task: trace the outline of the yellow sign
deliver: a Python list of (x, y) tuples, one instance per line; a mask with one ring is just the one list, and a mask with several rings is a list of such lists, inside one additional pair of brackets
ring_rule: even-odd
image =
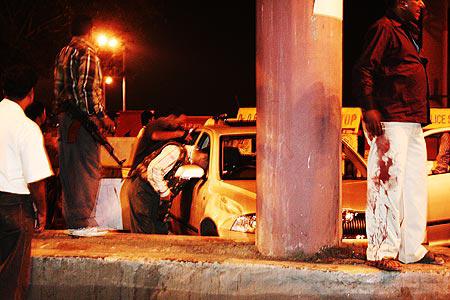
[(450, 126), (450, 109), (446, 108), (431, 108), (430, 110), (430, 114), (431, 124), (425, 127), (427, 129), (437, 128), (442, 127)]
[[(357, 134), (360, 126), (362, 117), (362, 113), (360, 108), (352, 107), (342, 107), (342, 134)], [(256, 120), (257, 114), (255, 107), (248, 107), (246, 108), (240, 108), (237, 115), (237, 120), (248, 121), (252, 121)], [(449, 114), (449, 121), (450, 119), (450, 112)]]
[(342, 124), (341, 122), (342, 131), (340, 131), (344, 134), (348, 133), (357, 134), (359, 129), (362, 117), (362, 113), (360, 108), (348, 107), (343, 107), (342, 110)]
[(256, 112), (256, 107), (250, 107), (246, 108), (239, 108), (237, 116), (237, 120), (246, 121), (252, 121), (256, 120), (257, 113)]

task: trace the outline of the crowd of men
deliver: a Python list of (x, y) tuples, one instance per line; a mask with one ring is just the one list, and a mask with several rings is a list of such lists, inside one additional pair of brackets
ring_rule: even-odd
[[(79, 15), (72, 20), (72, 38), (68, 45), (61, 49), (56, 58), (54, 72), (54, 101), (52, 109), (58, 116), (58, 146), (51, 143), (44, 145), (44, 138), (40, 128), (44, 125), (47, 116), (45, 106), (39, 102), (34, 102), (34, 90), (37, 80), (36, 72), (28, 65), (16, 64), (2, 72), (2, 89), (4, 97), (0, 104), (0, 201), (0, 299), (25, 299), (30, 277), (30, 251), (33, 232), (40, 233), (47, 227), (52, 226), (59, 198), (66, 228), (79, 230), (96, 231), (95, 209), (101, 174), (99, 150), (100, 144), (93, 136), (112, 134), (116, 125), (108, 116), (104, 107), (104, 92), (102, 88), (102, 74), (100, 60), (92, 40), (93, 19), (89, 16)], [(198, 162), (204, 167), (206, 158), (184, 145), (190, 138), (191, 126), (186, 124), (186, 116), (176, 109), (172, 109), (155, 116), (154, 112), (147, 111), (142, 114), (143, 126), (139, 134), (137, 146), (133, 152), (129, 183), (128, 188), (133, 232), (168, 234), (167, 225), (159, 212), (160, 203), (173, 197), (170, 184), (166, 175), (185, 164)], [(154, 158), (158, 163), (151, 163)], [(144, 192), (135, 193), (139, 189)]]

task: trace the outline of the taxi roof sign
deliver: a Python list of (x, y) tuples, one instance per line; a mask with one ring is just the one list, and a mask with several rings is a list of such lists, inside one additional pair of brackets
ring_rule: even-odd
[(256, 107), (248, 107), (244, 108), (239, 108), (236, 119), (242, 121), (256, 121), (257, 115), (256, 111)]

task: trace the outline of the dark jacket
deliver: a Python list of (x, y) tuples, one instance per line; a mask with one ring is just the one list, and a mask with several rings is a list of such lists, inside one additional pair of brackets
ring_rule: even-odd
[(377, 109), (382, 114), (382, 121), (393, 122), (412, 122), (425, 124), (429, 122), (428, 87), (426, 69), (427, 59), (420, 55), (421, 44), (417, 25), (403, 21), (392, 13), (388, 14), (377, 21), (370, 29), (366, 36), (364, 50), (354, 69), (354, 89), (355, 95), (358, 99), (363, 110)]

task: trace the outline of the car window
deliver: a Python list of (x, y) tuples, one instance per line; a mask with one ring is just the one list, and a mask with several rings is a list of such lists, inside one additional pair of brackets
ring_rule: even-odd
[(256, 135), (247, 135), (243, 136), (231, 135), (226, 136), (222, 136), (220, 140), (221, 157), (220, 162), (221, 162), (220, 171), (221, 178), (227, 180), (256, 180)]
[(429, 161), (435, 161), (439, 151), (439, 147), (441, 143), (441, 139), (442, 133), (438, 133), (426, 137), (425, 140), (426, 140), (427, 152), (427, 160)]
[(427, 150), (427, 170), (428, 174), (440, 174), (449, 172), (450, 152), (450, 132), (441, 132), (439, 133), (431, 134), (425, 138), (426, 142)]
[(196, 130), (192, 132), (191, 131), (190, 136), (193, 138), (187, 143), (185, 144), (189, 145), (194, 145), (194, 144), (198, 137), (200, 133), (200, 132)]
[(198, 143), (197, 144), (197, 148), (201, 151), (209, 155), (210, 153), (210, 136), (205, 131), (199, 139)]
[(342, 154), (342, 179), (345, 180), (361, 180), (366, 179), (366, 178), (363, 174), (356, 166), (354, 162), (347, 156), (343, 153)]
[(363, 160), (351, 146), (347, 143), (343, 141), (342, 144), (342, 180), (366, 180), (367, 172), (365, 164)]
[[(208, 159), (208, 164), (210, 161), (211, 156), (210, 151), (210, 143), (211, 139), (209, 134), (205, 132), (203, 132), (199, 138), (196, 144), (196, 149), (202, 153), (207, 154), (209, 158)], [(209, 166), (205, 169), (206, 175), (207, 178), (208, 176)]]

